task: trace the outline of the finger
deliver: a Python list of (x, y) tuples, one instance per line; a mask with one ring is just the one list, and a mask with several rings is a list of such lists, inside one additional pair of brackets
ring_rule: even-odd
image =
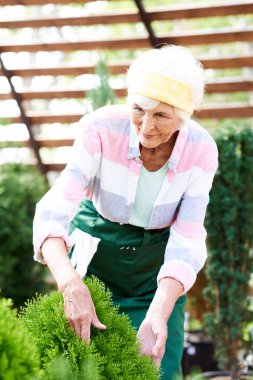
[(71, 328), (73, 325), (73, 329), (76, 334), (80, 339), (81, 337), (81, 327), (80, 323), (76, 321), (72, 321)]
[(164, 349), (165, 347), (166, 340), (167, 338), (165, 334), (157, 334), (156, 337), (156, 341), (153, 347), (152, 354), (154, 357), (159, 356)]
[(92, 322), (91, 322), (93, 326), (99, 329), (104, 330), (107, 328), (103, 323), (101, 323), (97, 316), (95, 309), (94, 307), (93, 311), (93, 315)]
[(81, 328), (80, 338), (88, 343), (90, 342), (90, 325), (84, 324), (83, 324)]
[(97, 328), (103, 330), (105, 330), (107, 328), (106, 325), (102, 324), (98, 319), (93, 319), (92, 321), (92, 325)]
[(159, 367), (160, 366), (162, 361), (162, 357), (152, 357), (154, 356), (151, 357), (156, 366)]

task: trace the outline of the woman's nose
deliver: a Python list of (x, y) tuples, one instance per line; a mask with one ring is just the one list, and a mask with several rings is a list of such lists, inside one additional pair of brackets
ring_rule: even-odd
[(154, 127), (153, 122), (153, 118), (147, 115), (144, 115), (142, 121), (142, 130), (145, 134), (146, 133), (153, 129)]

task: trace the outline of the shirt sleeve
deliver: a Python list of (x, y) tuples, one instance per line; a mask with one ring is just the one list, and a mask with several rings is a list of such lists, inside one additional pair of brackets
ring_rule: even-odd
[(44, 241), (50, 237), (61, 237), (65, 242), (68, 252), (73, 244), (68, 234), (70, 222), (77, 210), (80, 203), (84, 197), (91, 198), (94, 180), (100, 160), (101, 152), (101, 146), (99, 136), (95, 128), (90, 119), (90, 116), (86, 116), (80, 120), (80, 130), (73, 145), (71, 155), (66, 167), (51, 188), (37, 204), (35, 214), (33, 227), (34, 260), (44, 263), (43, 257), (41, 255), (41, 247)]
[(203, 267), (207, 258), (206, 239), (206, 231), (204, 227), (204, 221), (206, 210), (209, 200), (209, 192), (211, 188), (214, 176), (218, 166), (218, 151), (214, 141), (210, 150), (213, 153), (207, 158), (204, 151), (198, 160), (199, 162), (194, 168), (187, 188), (181, 200), (177, 216), (170, 229), (170, 236), (166, 247), (164, 263), (161, 268), (158, 275), (158, 283), (162, 278), (169, 277), (175, 278), (182, 283), (185, 293), (192, 287), (196, 279), (198, 273)]

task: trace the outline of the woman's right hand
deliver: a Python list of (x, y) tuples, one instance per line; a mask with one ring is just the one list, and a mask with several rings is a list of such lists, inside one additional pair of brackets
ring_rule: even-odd
[(90, 331), (91, 325), (102, 330), (106, 329), (106, 326), (101, 323), (97, 317), (95, 309), (89, 290), (73, 267), (67, 253), (65, 243), (62, 238), (47, 238), (42, 246), (42, 254), (55, 280), (59, 289), (63, 295), (64, 301), (64, 310), (70, 325), (80, 338), (89, 342), (90, 338)]
[(101, 330), (106, 329), (106, 326), (100, 322), (97, 316), (94, 304), (93, 303), (91, 295), (88, 288), (83, 282), (81, 278), (77, 276), (77, 277), (68, 282), (61, 286), (60, 291), (62, 292), (64, 300), (64, 310), (68, 321), (70, 325), (77, 335), (79, 337), (83, 340), (90, 342), (90, 335), (91, 325)]

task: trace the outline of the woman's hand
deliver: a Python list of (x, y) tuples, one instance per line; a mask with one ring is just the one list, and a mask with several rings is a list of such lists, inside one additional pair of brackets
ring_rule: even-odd
[(141, 354), (151, 357), (156, 365), (160, 366), (163, 357), (165, 352), (165, 346), (167, 338), (167, 321), (164, 319), (153, 317), (155, 318), (145, 318), (142, 323), (139, 329), (138, 334), (138, 338), (141, 344)]
[(89, 342), (90, 338), (90, 331), (91, 325), (101, 330), (106, 329), (106, 326), (101, 323), (97, 317), (95, 309), (89, 290), (73, 267), (69, 259), (64, 242), (61, 238), (48, 238), (44, 243), (42, 247), (42, 254), (49, 268), (57, 283), (59, 290), (62, 292), (64, 300), (64, 310), (71, 327), (81, 339)]
[(66, 284), (60, 289), (63, 295), (64, 299), (64, 309), (67, 319), (69, 323), (72, 328), (81, 339), (90, 342), (90, 333), (91, 325), (97, 328), (102, 330), (106, 329), (106, 326), (100, 322), (96, 314), (95, 308), (88, 288), (83, 282), (81, 278), (77, 277)]
[(167, 338), (167, 322), (173, 310), (175, 303), (180, 295), (182, 294), (183, 290), (182, 284), (178, 280), (168, 277), (161, 280), (148, 310), (146, 316), (141, 325), (138, 332), (138, 337), (141, 344), (141, 353), (152, 358), (155, 363), (159, 366), (160, 365), (165, 352), (165, 346)]

